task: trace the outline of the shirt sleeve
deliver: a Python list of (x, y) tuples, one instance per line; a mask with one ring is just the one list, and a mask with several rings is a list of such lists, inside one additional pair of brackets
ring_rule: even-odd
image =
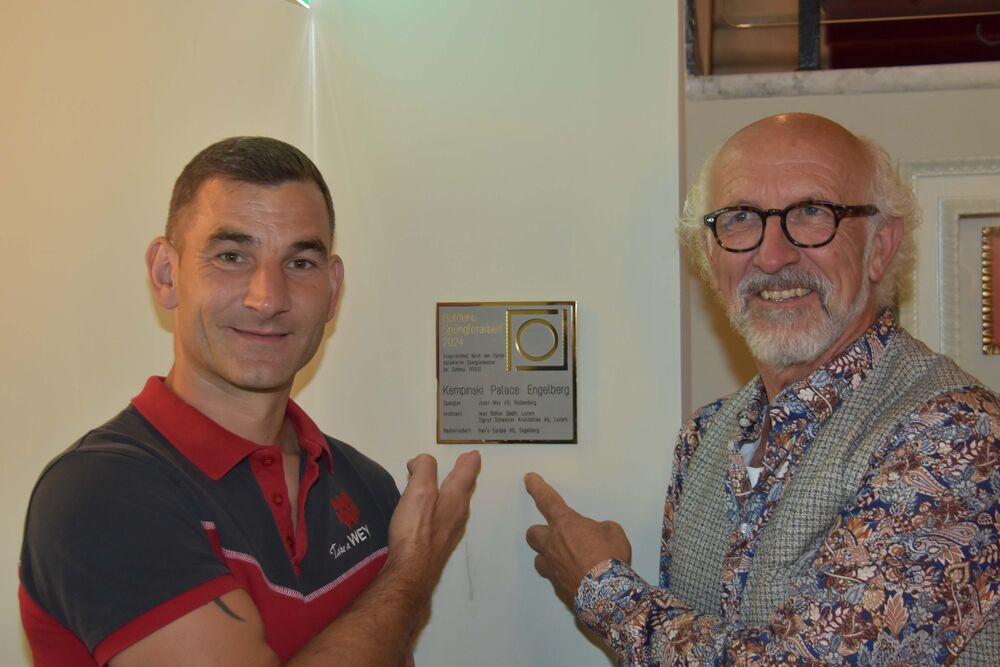
[(839, 664), (886, 664), (893, 659), (902, 664), (951, 664), (985, 623), (1000, 620), (1000, 548), (997, 535), (1000, 524), (1000, 422), (995, 394), (978, 388), (950, 394), (930, 402), (897, 427), (873, 459), (873, 465), (851, 505), (838, 515), (806, 575), (794, 581), (787, 599), (776, 608), (767, 627), (749, 627), (693, 611), (670, 593), (669, 587), (649, 585), (620, 560), (607, 561), (593, 568), (582, 583), (575, 600), (578, 617), (613, 648), (621, 665), (771, 665), (816, 662)]
[[(115, 451), (85, 452), (69, 451), (48, 468), (35, 488), (28, 513), (21, 559), (22, 586), (40, 608), (79, 637), (91, 652), (111, 635), (144, 615), (141, 631), (147, 634), (207, 601), (191, 593), (200, 587), (217, 595), (237, 585), (222, 580), (230, 574), (215, 553), (189, 497), (193, 495), (149, 461)], [(180, 599), (185, 605), (167, 604)]]

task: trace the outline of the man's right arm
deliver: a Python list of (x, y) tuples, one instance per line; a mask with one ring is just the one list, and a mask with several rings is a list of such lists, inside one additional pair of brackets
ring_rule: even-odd
[[(459, 456), (452, 471), (438, 487), (436, 461), (430, 455), (421, 455), (408, 462), (410, 477), (389, 525), (389, 554), (383, 570), (349, 608), (307, 644), (287, 664), (291, 667), (343, 664), (348, 657), (350, 664), (395, 667), (408, 658), (416, 634), (429, 608), (432, 592), (450, 555), (463, 532), (469, 513), (470, 498), (481, 466), (479, 452), (468, 452)], [(236, 589), (151, 633), (114, 657), (109, 664), (114, 667), (173, 665), (268, 666), (279, 665), (279, 659), (266, 643), (263, 622), (248, 593)]]

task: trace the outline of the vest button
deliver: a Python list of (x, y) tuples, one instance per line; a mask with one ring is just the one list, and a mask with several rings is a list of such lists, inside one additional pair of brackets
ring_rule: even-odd
[(275, 505), (281, 506), (282, 505), (284, 500), (282, 495), (278, 494), (274, 494), (272, 498), (273, 501)]

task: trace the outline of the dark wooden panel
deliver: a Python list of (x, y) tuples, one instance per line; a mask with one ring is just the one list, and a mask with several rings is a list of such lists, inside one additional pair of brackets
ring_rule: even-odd
[(832, 24), (824, 26), (829, 68), (877, 67), (1000, 60), (1000, 16), (981, 16), (975, 17), (920, 19), (915, 20)]

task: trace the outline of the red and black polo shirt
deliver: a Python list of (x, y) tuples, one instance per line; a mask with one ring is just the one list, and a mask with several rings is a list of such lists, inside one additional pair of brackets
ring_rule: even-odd
[[(339, 615), (379, 572), (387, 555), (387, 524), (400, 495), (392, 478), (384, 469), (347, 444), (325, 436), (297, 405), (289, 400), (287, 415), (296, 430), (302, 454), (299, 498), (287, 498), (280, 446), (260, 446), (230, 433), (175, 395), (155, 376), (124, 411), (74, 444), (45, 468), (30, 500), (20, 564), (20, 601), (22, 620), (37, 666), (102, 665), (127, 646), (228, 591), (243, 587), (252, 596), (263, 618), (267, 640), (283, 662)], [(290, 510), (298, 514), (294, 530)]]

